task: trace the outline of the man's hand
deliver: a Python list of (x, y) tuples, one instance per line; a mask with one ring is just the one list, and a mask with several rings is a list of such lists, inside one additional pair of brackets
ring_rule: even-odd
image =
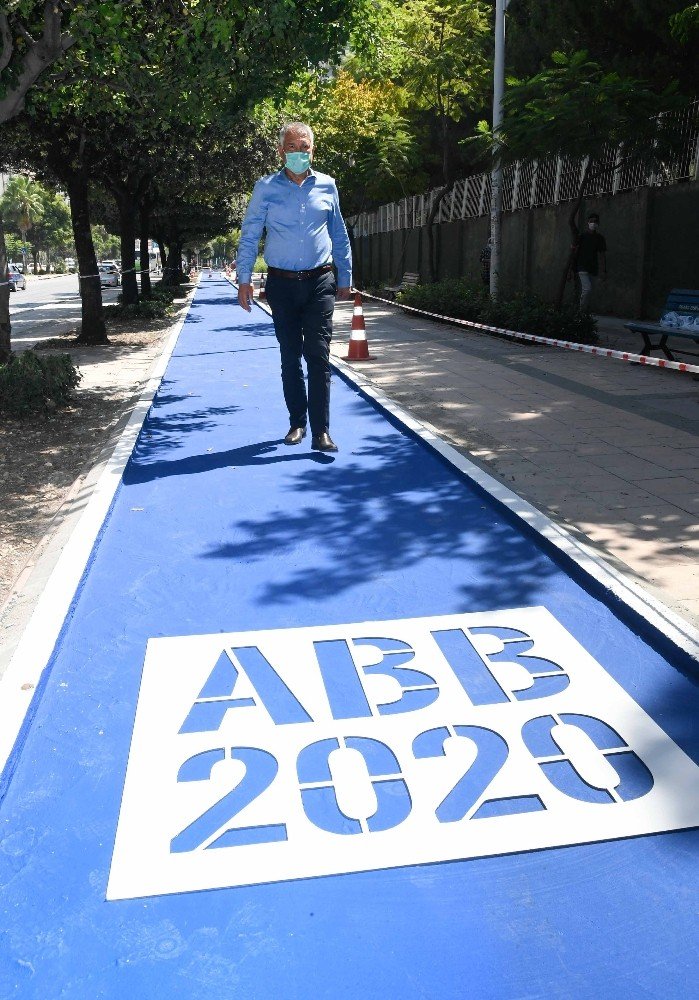
[(350, 299), (352, 295), (351, 288), (349, 287), (341, 287), (337, 289), (336, 298), (339, 301), (345, 301)]
[(238, 287), (238, 304), (245, 310), (250, 312), (254, 297), (254, 289), (252, 284), (240, 283)]

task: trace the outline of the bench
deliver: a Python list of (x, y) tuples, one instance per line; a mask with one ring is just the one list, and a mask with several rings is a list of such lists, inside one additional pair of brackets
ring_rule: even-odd
[(390, 298), (395, 299), (396, 294), (408, 288), (411, 288), (415, 286), (419, 283), (420, 277), (418, 273), (408, 272), (403, 274), (400, 284), (396, 286), (385, 286), (382, 290), (388, 294)]
[[(643, 338), (643, 355), (651, 355), (654, 349), (661, 350), (669, 360), (675, 361), (674, 355), (667, 345), (668, 337), (682, 338), (699, 344), (699, 290), (673, 289), (668, 296), (660, 321), (656, 323), (633, 322), (625, 324), (628, 329), (641, 334)], [(697, 353), (674, 347), (676, 353), (699, 356)]]

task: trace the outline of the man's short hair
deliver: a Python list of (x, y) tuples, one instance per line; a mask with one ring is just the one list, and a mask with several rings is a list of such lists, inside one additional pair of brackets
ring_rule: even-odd
[(590, 213), (588, 216), (588, 221), (595, 221), (599, 222), (599, 215), (596, 213)]
[(279, 146), (283, 146), (287, 132), (292, 129), (304, 131), (310, 135), (311, 145), (314, 145), (314, 133), (310, 126), (302, 122), (297, 121), (284, 124), (279, 130), (278, 139)]

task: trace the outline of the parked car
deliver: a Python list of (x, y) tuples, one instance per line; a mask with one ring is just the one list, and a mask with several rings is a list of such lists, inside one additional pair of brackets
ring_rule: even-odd
[(65, 265), (68, 271), (72, 273), (76, 271), (76, 263), (74, 258), (70, 257), (66, 257), (64, 260)]
[(114, 259), (105, 259), (99, 262), (99, 266), (112, 266), (119, 270), (120, 270), (120, 262)]
[(8, 273), (9, 287), (11, 292), (19, 289), (24, 290), (26, 289), (26, 279), (25, 277), (16, 264), (10, 263), (8, 266)]
[(118, 287), (120, 284), (120, 277), (118, 269), (114, 264), (106, 263), (101, 263), (98, 267), (101, 287)]

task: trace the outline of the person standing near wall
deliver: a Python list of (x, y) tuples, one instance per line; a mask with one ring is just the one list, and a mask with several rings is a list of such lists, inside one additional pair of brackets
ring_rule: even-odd
[[(242, 226), (237, 255), (240, 306), (250, 312), (253, 295), (251, 273), (263, 228), (267, 231), (264, 254), (268, 267), (266, 291), (280, 348), (283, 391), (291, 426), (283, 442), (288, 445), (299, 445), (306, 433), (306, 424), (310, 421), (313, 450), (333, 452), (338, 450), (329, 434), (330, 363), (329, 356), (335, 299), (348, 300), (351, 294), (351, 250), (334, 179), (311, 169), (315, 136), (309, 126), (295, 121), (280, 129), (278, 150), (284, 165), (280, 171), (257, 181)], [(308, 372), (308, 393), (303, 379), (302, 356), (306, 361)], [(336, 283), (333, 260), (339, 274)]]
[(575, 253), (573, 264), (573, 269), (577, 274), (580, 286), (580, 296), (579, 309), (580, 313), (587, 313), (589, 309), (589, 302), (593, 285), (598, 280), (601, 263), (601, 274), (602, 280), (606, 280), (607, 274), (606, 253), (607, 249), (605, 237), (599, 232), (599, 215), (595, 213), (590, 213), (587, 222), (587, 231), (578, 234), (574, 246)]

